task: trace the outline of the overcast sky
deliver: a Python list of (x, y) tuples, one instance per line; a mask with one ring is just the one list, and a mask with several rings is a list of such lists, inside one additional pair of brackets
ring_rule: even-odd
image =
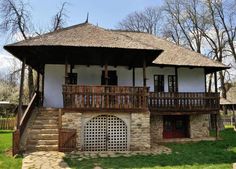
[[(115, 28), (118, 22), (122, 20), (125, 16), (132, 12), (143, 9), (146, 7), (152, 6), (161, 5), (162, 0), (67, 0), (68, 4), (66, 7), (68, 17), (66, 26), (77, 24), (85, 21), (88, 11), (89, 13), (89, 22), (93, 24), (98, 25), (105, 28)], [(40, 28), (43, 30), (47, 30), (51, 22), (52, 17), (58, 10), (61, 6), (64, 1), (62, 0), (28, 0), (32, 11), (32, 18), (33, 24), (36, 28)], [(9, 55), (3, 48), (4, 45), (10, 43), (11, 39), (5, 35), (1, 33), (0, 40), (0, 72), (7, 69), (8, 65), (7, 61), (9, 57)]]

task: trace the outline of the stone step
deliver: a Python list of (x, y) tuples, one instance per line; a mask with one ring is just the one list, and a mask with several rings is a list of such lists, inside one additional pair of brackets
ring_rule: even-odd
[(58, 124), (58, 120), (53, 119), (43, 120), (36, 119), (34, 122), (34, 124)]
[(58, 116), (38, 116), (37, 115), (36, 120), (58, 120)]
[(58, 113), (40, 113), (36, 116), (41, 117), (58, 117)]
[(29, 141), (31, 139), (46, 140), (57, 140), (58, 138), (58, 134), (33, 134), (29, 135)]
[(58, 125), (56, 124), (34, 124), (32, 127), (32, 129), (58, 129)]
[(58, 145), (28, 145), (27, 148), (27, 150), (40, 151), (58, 151)]
[(30, 139), (32, 140), (28, 140), (27, 143), (29, 145), (58, 145), (58, 140), (36, 140)]
[(57, 128), (55, 129), (48, 128), (50, 129), (31, 129), (29, 133), (32, 134), (58, 134), (58, 129)]

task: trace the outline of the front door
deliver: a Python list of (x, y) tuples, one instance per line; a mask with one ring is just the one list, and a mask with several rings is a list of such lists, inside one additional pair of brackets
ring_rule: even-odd
[(128, 135), (127, 130), (127, 126), (124, 121), (117, 117), (112, 115), (100, 115), (88, 121), (84, 127), (84, 143), (83, 150), (86, 151), (126, 151), (128, 150), (127, 135)]
[[(112, 71), (108, 71), (108, 85), (118, 85), (118, 81), (117, 74), (115, 70), (110, 70)], [(101, 84), (101, 85), (105, 85), (105, 71), (102, 71)]]
[(163, 116), (164, 121), (163, 132), (163, 138), (167, 139), (170, 138), (184, 138), (189, 137), (189, 116), (185, 115), (178, 115), (176, 116)]

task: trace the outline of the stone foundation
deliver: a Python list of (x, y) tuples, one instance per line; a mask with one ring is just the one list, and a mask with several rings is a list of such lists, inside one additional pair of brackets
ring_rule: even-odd
[(81, 133), (82, 123), (81, 124), (82, 120), (82, 113), (74, 112), (67, 113), (69, 112), (67, 112), (62, 115), (62, 128), (71, 129), (76, 129), (77, 133), (77, 139), (76, 137), (77, 143), (77, 149), (80, 150), (81, 150), (81, 135), (82, 131)]
[(163, 139), (163, 116), (157, 115), (151, 115), (150, 124), (151, 131), (150, 129), (151, 135), (151, 145), (159, 143), (158, 142), (158, 141)]
[(131, 116), (131, 135), (130, 150), (135, 151), (141, 151), (150, 149), (150, 112), (145, 112), (143, 113), (132, 113)]
[(138, 151), (149, 150), (150, 148), (150, 114), (149, 112), (127, 113), (120, 113), (106, 112), (102, 113), (96, 112), (87, 112), (83, 113), (75, 112), (70, 113), (66, 112), (62, 117), (62, 128), (75, 129), (77, 130), (77, 149), (82, 151), (83, 147), (83, 135), (84, 127), (91, 119), (96, 117), (100, 115), (112, 115), (117, 117), (124, 121), (127, 126), (127, 134), (128, 150)]
[(190, 138), (196, 138), (209, 137), (209, 114), (202, 114), (200, 115), (191, 115), (190, 118)]

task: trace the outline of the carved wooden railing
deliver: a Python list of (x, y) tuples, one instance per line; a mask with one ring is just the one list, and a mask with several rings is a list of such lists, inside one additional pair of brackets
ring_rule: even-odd
[(207, 112), (212, 111), (219, 111), (219, 93), (215, 93), (193, 92), (181, 92), (177, 93), (157, 92), (159, 93), (150, 92), (149, 97), (149, 106), (150, 110), (160, 112), (167, 112), (165, 111), (172, 112), (184, 112), (182, 111), (189, 112), (196, 112), (203, 111)]
[(146, 87), (136, 87), (114, 86), (91, 86), (71, 85), (63, 85), (64, 108), (72, 108), (88, 110), (98, 110), (107, 109), (112, 110), (112, 109), (116, 110), (120, 110), (122, 109), (123, 111), (128, 110), (134, 109), (135, 110), (147, 109), (148, 107), (147, 98), (148, 100), (148, 88)]
[(23, 134), (27, 124), (32, 114), (32, 112), (36, 104), (37, 100), (37, 93), (34, 93), (34, 94), (23, 115), (20, 120), (19, 127), (18, 125), (17, 131), (16, 129), (13, 133), (13, 145), (12, 154), (14, 155), (19, 153), (20, 149), (20, 141), (22, 134)]

